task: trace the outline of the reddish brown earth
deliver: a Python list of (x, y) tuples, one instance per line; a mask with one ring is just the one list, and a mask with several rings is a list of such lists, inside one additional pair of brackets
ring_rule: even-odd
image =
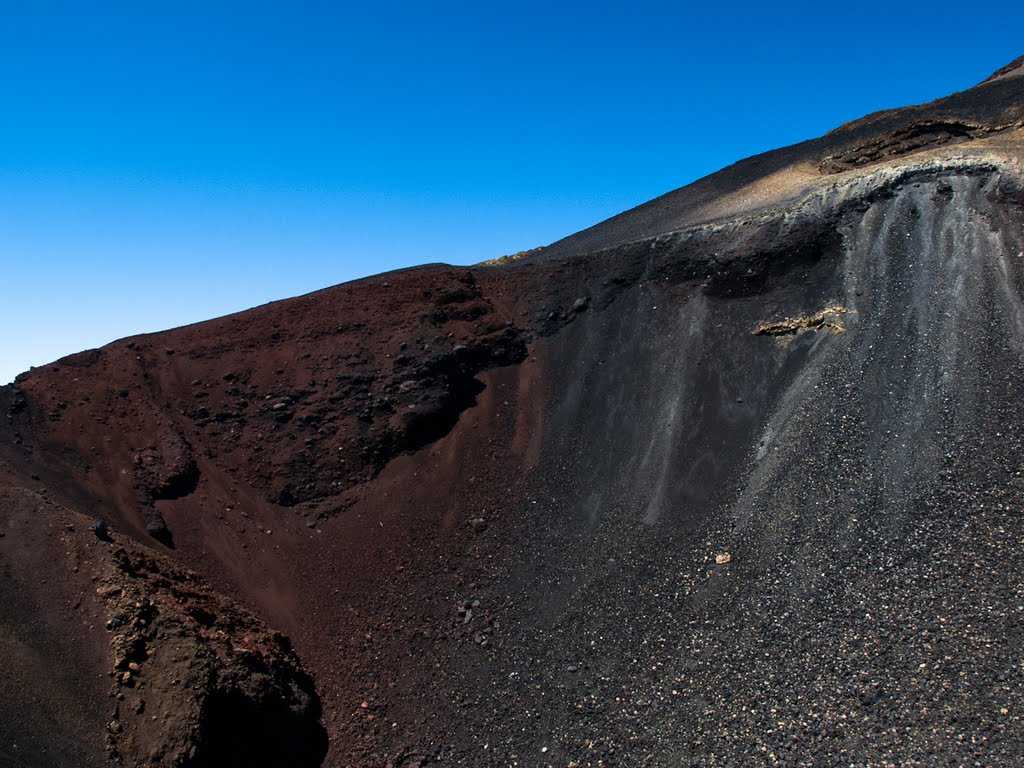
[[(499, 275), (438, 266), (388, 275), (157, 336), (136, 338), (64, 359), (25, 378), (8, 393), (4, 483), (41, 505), (38, 493), (68, 507), (34, 507), (27, 515), (60, 516), (89, 550), (114, 550), (116, 544), (96, 541), (88, 526), (94, 519), (201, 572), (209, 583), (255, 610), (294, 639), (308, 667), (317, 670), (317, 690), (327, 709), (326, 726), (345, 754), (375, 753), (385, 741), (399, 750), (411, 740), (404, 733), (392, 736), (389, 718), (400, 718), (418, 737), (447, 715), (423, 711), (410, 691), (430, 680), (437, 658), (464, 652), (465, 634), (451, 619), (451, 602), (486, 572), (488, 540), (501, 528), (493, 488), (513, 489), (537, 458), (543, 369), (523, 328), (531, 321), (515, 309), (514, 283)], [(67, 401), (63, 381), (76, 383), (75, 401)], [(93, 630), (105, 623), (109, 607), (93, 616)], [(419, 645), (424, 662), (403, 659)], [(27, 574), (16, 591), (37, 588)], [(103, 668), (101, 641), (92, 666)], [(80, 638), (74, 633), (59, 641), (73, 647)], [(19, 542), (13, 531), (0, 544)], [(161, 764), (174, 764), (170, 751)]]
[(119, 341), (30, 371), (0, 391), (0, 765), (522, 765), (1014, 765), (1024, 747), (1022, 441), (1020, 376), (1024, 345), (1024, 195), (1020, 169), (1024, 82), (1011, 68), (976, 88), (928, 105), (869, 116), (821, 139), (749, 160), (517, 260), (472, 268), (432, 265), (374, 277), (192, 326)]

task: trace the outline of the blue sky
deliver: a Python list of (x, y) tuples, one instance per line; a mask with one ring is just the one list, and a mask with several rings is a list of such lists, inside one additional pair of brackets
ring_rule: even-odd
[(970, 86), (1024, 52), (1019, 3), (988, 3), (966, 14), (963, 3), (758, 4), (616, 3), (332, 3), (190, 2), (18, 3), (0, 0), (0, 319), (0, 382), (60, 356), (129, 335), (193, 322), (401, 266), (438, 261), (465, 264), (545, 244), (752, 154), (812, 137), (873, 110), (929, 100)]

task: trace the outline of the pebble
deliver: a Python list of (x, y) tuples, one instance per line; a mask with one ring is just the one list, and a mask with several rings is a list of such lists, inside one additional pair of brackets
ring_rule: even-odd
[(97, 539), (106, 540), (109, 538), (109, 532), (108, 527), (105, 521), (99, 518), (98, 518), (90, 525), (90, 529), (96, 537)]

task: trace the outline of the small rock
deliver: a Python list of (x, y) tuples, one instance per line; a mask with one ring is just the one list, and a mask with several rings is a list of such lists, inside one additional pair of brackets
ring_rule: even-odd
[(145, 527), (146, 532), (154, 539), (167, 546), (171, 547), (173, 543), (173, 538), (164, 520), (161, 518), (150, 520)]
[(587, 297), (578, 297), (574, 302), (572, 306), (572, 310), (577, 313), (585, 311), (588, 307), (589, 303)]
[(103, 541), (107, 541), (110, 539), (108, 527), (104, 520), (98, 518), (90, 525), (90, 529), (99, 540)]
[(110, 619), (106, 622), (106, 630), (113, 630), (121, 627), (124, 623), (123, 619), (119, 616), (115, 616)]
[(476, 533), (480, 533), (484, 531), (488, 526), (487, 522), (483, 517), (478, 517), (473, 519), (470, 524), (473, 529)]
[(715, 555), (715, 562), (720, 565), (727, 564), (732, 561), (732, 557), (731, 553), (727, 552), (723, 552)]

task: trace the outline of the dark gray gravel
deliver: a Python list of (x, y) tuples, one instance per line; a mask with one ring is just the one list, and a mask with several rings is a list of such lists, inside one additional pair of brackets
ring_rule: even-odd
[[(648, 281), (624, 292), (604, 312), (582, 319), (551, 343), (552, 366), (562, 381), (549, 417), (543, 477), (525, 505), (532, 527), (503, 554), (512, 565), (484, 589), (500, 623), (491, 646), (460, 682), (465, 714), (458, 749), (443, 756), (452, 764), (544, 766), (1017, 766), (1024, 755), (1024, 594), (1021, 355), (1024, 350), (1020, 208), (1006, 203), (998, 175), (953, 174), (908, 180), (856, 211), (835, 200), (840, 246), (823, 245), (818, 262), (795, 270), (757, 298), (721, 300)], [(822, 328), (780, 340), (751, 334), (757, 322), (816, 311), (832, 301), (849, 308), (841, 335)]]

